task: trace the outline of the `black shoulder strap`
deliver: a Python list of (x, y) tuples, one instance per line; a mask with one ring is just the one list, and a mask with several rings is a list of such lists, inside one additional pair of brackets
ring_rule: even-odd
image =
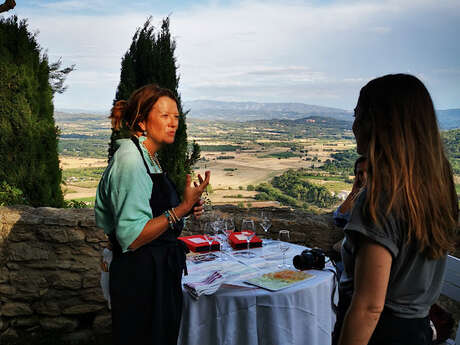
[(147, 171), (147, 172), (150, 176), (150, 170), (147, 163), (145, 159), (141, 148), (140, 145), (138, 138), (136, 136), (132, 136), (131, 139), (136, 146), (140, 154)]

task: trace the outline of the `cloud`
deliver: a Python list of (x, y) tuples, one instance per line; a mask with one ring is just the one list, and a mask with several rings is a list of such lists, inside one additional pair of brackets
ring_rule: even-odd
[(99, 9), (99, 7), (94, 5), (94, 3), (89, 3), (81, 1), (59, 1), (55, 2), (44, 2), (38, 5), (41, 7), (45, 9), (50, 9), (58, 11), (64, 11), (85, 10), (90, 10)]
[[(265, 101), (294, 101), (353, 109), (360, 88), (370, 79), (383, 74), (410, 71), (414, 74), (422, 74), (443, 107), (460, 106), (458, 98), (452, 95), (460, 93), (458, 74), (432, 71), (457, 71), (460, 67), (457, 58), (460, 54), (457, 38), (460, 27), (460, 2), (452, 0), (440, 1), (430, 0), (342, 1), (323, 2), (235, 1), (225, 4), (219, 1), (195, 2), (187, 7), (180, 6), (178, 1), (171, 1), (170, 6), (134, 0), (126, 10), (126, 3), (117, 0), (69, 1), (44, 2), (41, 11), (22, 9), (22, 15), (30, 17), (31, 27), (40, 29), (39, 40), (53, 60), (62, 56), (64, 64), (77, 64), (77, 70), (68, 79), (69, 89), (65, 94), (56, 96), (56, 103), (68, 106), (73, 102), (93, 104), (98, 108), (110, 106), (118, 81), (121, 58), (129, 46), (135, 30), (152, 14), (154, 25), (172, 11), (171, 31), (177, 42), (176, 52), (181, 80), (181, 92), (183, 99), (221, 99)], [(72, 7), (78, 14), (70, 14)], [(92, 86), (85, 88), (86, 82)]]
[(391, 28), (389, 27), (380, 26), (378, 27), (369, 28), (369, 31), (381, 34), (386, 34), (391, 32)]

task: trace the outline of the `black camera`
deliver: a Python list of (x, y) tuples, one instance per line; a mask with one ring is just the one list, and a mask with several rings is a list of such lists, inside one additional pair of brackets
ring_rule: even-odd
[(306, 249), (299, 255), (294, 256), (293, 260), (293, 264), (295, 268), (300, 270), (315, 269), (320, 270), (324, 269), (325, 265), (325, 259), (326, 255), (325, 255), (324, 251), (318, 248), (314, 248), (312, 249)]

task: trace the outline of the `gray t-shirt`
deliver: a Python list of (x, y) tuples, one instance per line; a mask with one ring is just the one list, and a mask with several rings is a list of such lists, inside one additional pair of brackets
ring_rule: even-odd
[(405, 222), (390, 215), (385, 218), (385, 223), (379, 226), (373, 223), (363, 206), (367, 192), (363, 191), (356, 200), (349, 223), (344, 227), (345, 237), (342, 247), (342, 256), (344, 264), (344, 271), (341, 277), (340, 286), (341, 292), (351, 296), (353, 292), (353, 283), (355, 259), (358, 250), (356, 238), (358, 233), (384, 247), (392, 254), (392, 263), (385, 303), (385, 307), (393, 311), (395, 316), (403, 318), (421, 318), (427, 316), (431, 305), (438, 299), (446, 267), (446, 256), (437, 260), (429, 260), (422, 254), (417, 252), (417, 245), (413, 242), (406, 246), (407, 226)]

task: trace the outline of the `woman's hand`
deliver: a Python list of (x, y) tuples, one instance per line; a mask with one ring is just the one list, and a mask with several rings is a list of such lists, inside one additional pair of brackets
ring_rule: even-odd
[(203, 209), (204, 200), (200, 199), (194, 206), (192, 210), (192, 212), (195, 218), (198, 219), (203, 214), (204, 208)]
[(189, 213), (192, 210), (195, 216), (200, 216), (203, 211), (202, 202), (200, 199), (202, 194), (205, 190), (209, 183), (210, 179), (210, 171), (206, 171), (204, 180), (200, 174), (198, 174), (199, 185), (195, 181), (194, 186), (191, 186), (191, 176), (187, 174), (185, 188), (183, 196), (183, 201), (176, 209), (176, 213), (178, 213), (178, 217), (182, 217)]

